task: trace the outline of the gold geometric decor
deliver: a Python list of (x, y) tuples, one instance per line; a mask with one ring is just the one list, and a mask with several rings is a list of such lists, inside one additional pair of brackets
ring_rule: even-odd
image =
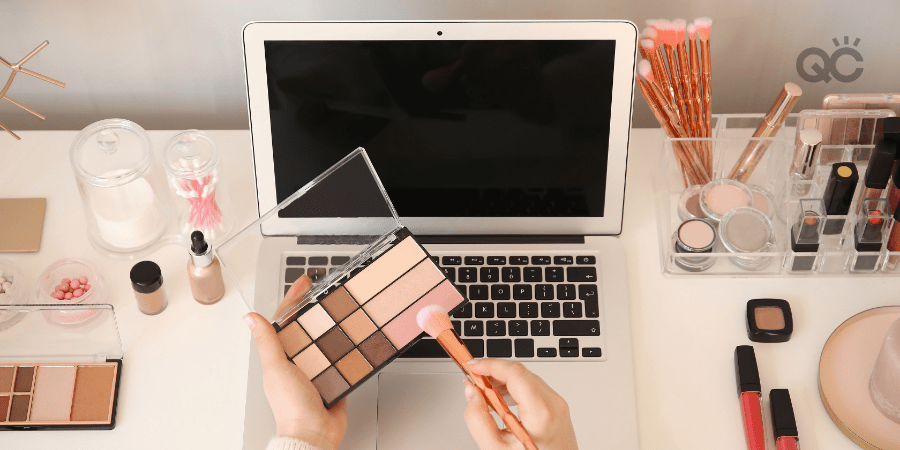
[[(44, 116), (32, 110), (13, 100), (6, 95), (16, 75), (21, 72), (61, 87), (65, 87), (65, 83), (55, 80), (22, 67), (22, 65), (50, 43), (45, 40), (43, 43), (17, 63), (11, 64), (0, 56), (0, 63), (1, 63), (12, 70), (8, 80), (0, 93), (0, 103), (5, 100), (27, 111), (42, 120), (46, 120)], [(0, 122), (0, 128), (6, 131), (16, 139), (20, 141), (20, 137)]]

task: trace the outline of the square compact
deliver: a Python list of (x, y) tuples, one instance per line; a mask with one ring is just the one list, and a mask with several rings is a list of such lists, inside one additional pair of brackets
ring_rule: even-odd
[[(115, 427), (116, 408), (122, 369), (123, 352), (112, 305), (69, 305), (61, 306), (39, 305), (30, 306), (16, 305), (12, 306), (0, 306), (0, 318), (5, 318), (14, 324), (0, 332), (0, 430), (111, 429)], [(67, 322), (55, 320), (59, 314), (78, 319)]]
[(749, 340), (756, 342), (769, 343), (785, 342), (789, 340), (793, 329), (792, 315), (790, 305), (786, 300), (778, 299), (752, 299), (747, 302), (746, 320)]
[[(444, 275), (434, 260), (402, 224), (364, 150), (360, 147), (219, 247), (217, 254), (251, 309), (272, 320), (288, 359), (301, 368), (319, 392), (326, 407), (334, 405), (417, 342), (424, 334), (416, 322), (416, 313), (427, 305), (440, 305), (452, 313), (468, 301)], [(297, 305), (284, 309), (278, 308), (290, 284), (305, 272), (313, 281), (312, 288)], [(314, 264), (317, 268), (297, 268), (298, 262)]]

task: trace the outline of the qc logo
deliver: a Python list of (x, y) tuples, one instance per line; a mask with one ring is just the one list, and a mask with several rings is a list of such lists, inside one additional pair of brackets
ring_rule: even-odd
[[(837, 49), (830, 55), (823, 49), (816, 47), (810, 47), (801, 52), (796, 61), (796, 66), (799, 76), (805, 81), (814, 83), (821, 81), (829, 82), (833, 78), (840, 82), (845, 83), (853, 82), (859, 78), (864, 70), (858, 65), (852, 73), (844, 74), (837, 67), (838, 60), (846, 55), (859, 63), (863, 62), (863, 56), (855, 49), (861, 41), (857, 37), (850, 48), (849, 36), (844, 36), (842, 46), (837, 38), (833, 38), (832, 41)], [(817, 60), (810, 67), (812, 74), (805, 68), (806, 62), (810, 57)]]

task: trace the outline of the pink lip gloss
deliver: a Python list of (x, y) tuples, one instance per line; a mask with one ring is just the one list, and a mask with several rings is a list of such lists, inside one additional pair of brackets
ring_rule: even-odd
[(755, 353), (752, 346), (737, 346), (735, 352), (735, 359), (738, 391), (748, 450), (766, 450), (766, 444), (761, 405), (761, 387)]

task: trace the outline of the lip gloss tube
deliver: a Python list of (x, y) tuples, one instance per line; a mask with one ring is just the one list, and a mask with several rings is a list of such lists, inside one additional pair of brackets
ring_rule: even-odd
[(799, 450), (799, 434), (797, 428), (790, 395), (788, 389), (772, 389), (769, 395), (776, 446), (776, 450)]
[(737, 384), (748, 450), (766, 450), (765, 432), (762, 415), (761, 396), (761, 385), (753, 346), (737, 346), (735, 350), (735, 360)]

